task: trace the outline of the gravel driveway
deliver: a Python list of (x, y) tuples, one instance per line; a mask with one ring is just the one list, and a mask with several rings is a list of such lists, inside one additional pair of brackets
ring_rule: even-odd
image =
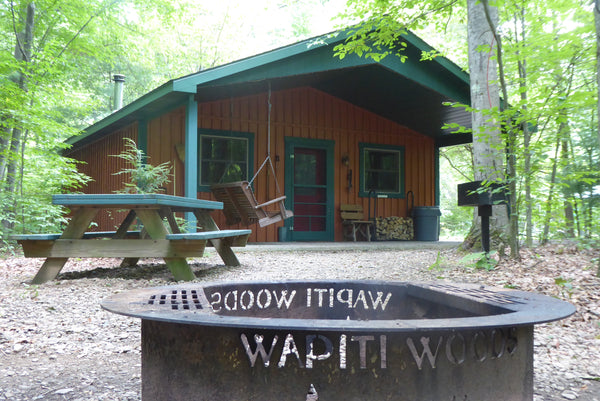
[[(144, 260), (136, 268), (119, 268), (117, 259), (70, 260), (57, 280), (38, 286), (29, 286), (23, 282), (32, 279), (42, 260), (14, 257), (2, 260), (0, 268), (0, 400), (140, 400), (140, 320), (104, 312), (99, 305), (101, 300), (111, 294), (137, 288), (170, 284), (170, 273), (160, 261)], [(359, 248), (347, 243), (342, 245), (269, 246), (257, 245), (235, 250), (243, 266), (233, 268), (223, 266), (219, 257), (209, 248), (206, 257), (191, 261), (199, 281), (225, 281), (291, 279), (371, 279), (401, 281), (433, 281), (442, 279), (457, 282), (479, 282), (490, 285), (507, 285), (566, 298), (577, 304), (579, 312), (571, 318), (535, 327), (535, 400), (565, 400), (600, 401), (600, 327), (596, 318), (598, 298), (584, 298), (576, 290), (589, 287), (598, 294), (600, 280), (585, 270), (574, 272), (572, 282), (575, 286), (568, 294), (552, 282), (556, 274), (555, 268), (564, 271), (564, 267), (541, 263), (525, 274), (515, 267), (507, 266), (492, 272), (471, 269), (458, 262), (460, 258), (448, 243), (431, 243), (426, 250), (422, 245), (360, 244)], [(564, 255), (578, 258), (577, 263), (588, 263), (594, 255)]]

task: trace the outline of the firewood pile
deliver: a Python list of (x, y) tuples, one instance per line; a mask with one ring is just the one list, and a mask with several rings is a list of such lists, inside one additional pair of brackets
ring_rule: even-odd
[(413, 219), (408, 217), (377, 217), (375, 223), (375, 238), (378, 240), (411, 240), (414, 238)]

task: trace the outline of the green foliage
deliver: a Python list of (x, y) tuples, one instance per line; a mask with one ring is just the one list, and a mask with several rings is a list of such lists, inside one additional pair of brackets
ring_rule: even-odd
[(429, 269), (427, 270), (432, 270), (436, 269), (437, 270), (443, 270), (444, 267), (447, 262), (447, 258), (443, 257), (440, 251), (438, 251), (435, 262), (427, 268)]
[(163, 185), (170, 181), (169, 177), (171, 172), (171, 167), (169, 162), (165, 162), (157, 166), (152, 165), (144, 162), (145, 158), (143, 151), (137, 148), (136, 142), (129, 138), (124, 138), (125, 144), (125, 149), (118, 155), (109, 155), (112, 157), (116, 157), (124, 160), (128, 166), (113, 175), (128, 175), (129, 182), (124, 182), (125, 188), (118, 192), (127, 193), (136, 193), (141, 194), (156, 193), (162, 190)]
[(558, 287), (559, 285), (560, 291), (562, 296), (568, 296), (568, 299), (572, 297), (574, 291), (574, 287), (571, 279), (566, 279), (561, 276), (554, 279), (555, 283)]
[(0, 216), (2, 237), (11, 232), (40, 232), (57, 230), (63, 220), (63, 210), (51, 204), (51, 194), (81, 189), (88, 179), (78, 173), (75, 162), (60, 155), (66, 147), (64, 141), (111, 112), (112, 74), (119, 73), (125, 74), (124, 103), (126, 104), (171, 79), (263, 51), (311, 34), (316, 27), (307, 23), (322, 19), (324, 12), (332, 14), (333, 7), (328, 0), (308, 0), (301, 9), (294, 0), (266, 0), (263, 8), (242, 0), (198, 3), (192, 0), (42, 0), (36, 1), (31, 55), (22, 60), (15, 58), (15, 47), (22, 48), (27, 10), (32, 1), (14, 0), (0, 6), (0, 130)]
[(483, 269), (489, 271), (493, 270), (497, 266), (498, 262), (494, 257), (497, 254), (494, 252), (487, 253), (483, 252), (475, 252), (465, 256), (461, 259), (461, 263), (465, 264), (469, 267), (477, 269)]
[[(582, 238), (600, 236), (600, 229), (592, 223), (600, 218), (600, 145), (598, 141), (598, 124), (595, 106), (598, 102), (595, 81), (595, 42), (593, 15), (590, 2), (580, 0), (544, 1), (533, 2), (509, 1), (489, 3), (499, 9), (503, 62), (507, 93), (503, 109), (473, 110), (469, 105), (449, 104), (453, 107), (464, 107), (468, 112), (479, 111), (485, 113), (489, 121), (501, 122), (504, 134), (501, 146), (509, 145), (507, 150), (497, 149), (516, 161), (516, 172), (506, 181), (515, 185), (515, 197), (511, 210), (519, 220), (520, 231), (532, 236), (518, 239), (530, 241), (535, 237), (543, 241), (575, 236)], [(462, 66), (466, 66), (466, 34), (464, 2), (447, 1), (385, 0), (349, 0), (347, 10), (341, 15), (346, 21), (356, 24), (348, 41), (336, 50), (339, 57), (353, 54), (378, 60), (392, 55), (387, 47), (392, 44), (397, 55), (402, 53), (398, 33), (412, 31)], [(452, 199), (453, 194), (447, 187), (447, 175), (441, 180), (442, 230), (461, 232), (463, 224), (471, 224), (466, 207), (461, 210), (445, 199)], [(472, 168), (463, 165), (456, 169), (462, 171), (466, 181), (472, 180)], [(447, 127), (453, 132), (469, 132), (466, 128), (456, 125)], [(574, 218), (569, 221), (566, 204), (571, 206)], [(422, 54), (422, 60), (429, 60), (438, 53)], [(489, 52), (491, 46), (485, 45), (479, 50)], [(445, 175), (449, 168), (440, 168)]]

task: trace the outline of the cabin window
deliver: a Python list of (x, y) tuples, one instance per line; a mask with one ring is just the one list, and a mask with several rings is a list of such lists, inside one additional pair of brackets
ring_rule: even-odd
[(359, 183), (360, 187), (359, 196), (369, 196), (370, 191), (374, 191), (378, 195), (383, 195), (394, 198), (404, 198), (404, 147), (362, 143), (359, 144), (360, 160), (360, 176)]
[(209, 191), (212, 184), (232, 182), (237, 181), (248, 180), (252, 173), (253, 134), (240, 132), (220, 131), (200, 131), (198, 144), (199, 148), (199, 169), (198, 176), (200, 190)]

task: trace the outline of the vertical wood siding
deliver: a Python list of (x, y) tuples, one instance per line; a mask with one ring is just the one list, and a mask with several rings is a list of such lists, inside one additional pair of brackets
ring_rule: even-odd
[[(434, 141), (430, 138), (320, 91), (307, 87), (273, 92), (271, 96), (271, 153), (280, 189), (284, 191), (284, 145), (286, 137), (331, 140), (335, 141), (334, 161), (335, 175), (335, 241), (342, 241), (342, 229), (338, 206), (345, 203), (362, 204), (366, 212), (369, 199), (359, 197), (359, 142), (405, 147), (405, 191), (414, 191), (415, 206), (432, 206), (435, 201)], [(267, 154), (268, 108), (268, 93), (198, 104), (198, 128), (230, 131), (254, 133), (254, 172), (263, 162)], [(166, 194), (184, 195), (184, 166), (176, 150), (177, 145), (185, 144), (185, 108), (181, 107), (148, 121), (147, 134), (147, 153), (151, 164), (156, 165), (170, 160), (173, 167), (173, 180), (166, 187)], [(88, 193), (109, 193), (122, 188), (123, 177), (111, 175), (123, 167), (122, 160), (106, 156), (120, 153), (123, 148), (123, 137), (137, 138), (137, 124), (133, 124), (71, 154), (73, 158), (87, 162), (79, 170), (95, 179), (84, 191)], [(254, 184), (258, 201), (265, 201), (277, 196), (275, 181), (266, 167), (257, 177)], [(379, 216), (407, 216), (407, 199), (377, 199), (377, 211)], [(284, 224), (278, 223), (264, 228), (250, 227), (253, 231), (250, 240), (256, 242), (277, 242), (277, 228)], [(117, 217), (102, 215), (98, 222), (101, 229), (113, 229)], [(220, 227), (226, 228), (224, 217), (221, 212), (215, 212), (214, 217)], [(198, 199), (214, 199), (210, 192), (198, 192)], [(347, 175), (350, 168), (353, 173), (352, 188), (348, 189)], [(342, 165), (341, 158), (347, 154), (350, 166)], [(370, 207), (374, 209), (373, 199)]]
[[(86, 146), (72, 152), (67, 156), (83, 162), (78, 164), (78, 171), (92, 178), (92, 181), (84, 188), (83, 192), (88, 193), (112, 193), (124, 189), (123, 182), (128, 181), (128, 176), (114, 174), (126, 167), (126, 163), (120, 158), (109, 156), (120, 154), (124, 149), (124, 139), (126, 137), (137, 141), (137, 124), (132, 124), (116, 132)], [(124, 213), (112, 211), (112, 214), (102, 210), (93, 221), (99, 225), (91, 228), (94, 230), (114, 230), (120, 223), (124, 217)]]
[[(335, 140), (334, 160), (335, 176), (335, 241), (342, 240), (341, 221), (339, 214), (339, 205), (345, 203), (362, 204), (366, 212), (369, 200), (358, 196), (359, 178), (359, 158), (358, 147), (360, 142), (405, 146), (405, 191), (414, 191), (416, 206), (434, 206), (435, 198), (434, 144), (432, 139), (332, 96), (311, 88), (297, 88), (289, 90), (273, 92), (271, 96), (271, 155), (274, 161), (278, 156), (279, 162), (275, 162), (276, 178), (282, 191), (284, 187), (284, 137)], [(267, 156), (268, 104), (267, 92), (256, 95), (199, 104), (199, 128), (251, 132), (255, 134), (254, 165), (255, 172)], [(407, 199), (377, 199), (378, 216), (407, 216)], [(264, 201), (276, 197), (275, 182), (264, 169), (254, 181), (257, 200)], [(263, 228), (253, 227), (251, 241), (262, 242), (277, 241), (277, 229), (283, 222)], [(346, 176), (350, 168), (353, 173), (352, 189), (348, 189)], [(197, 197), (204, 199), (214, 199), (210, 193), (200, 192)], [(341, 157), (348, 154), (350, 163), (348, 167), (341, 163)], [(219, 226), (224, 226), (225, 222), (221, 214), (215, 214)], [(370, 205), (374, 209), (374, 199)]]
[(147, 133), (147, 147), (148, 163), (154, 165), (158, 165), (168, 161), (171, 165), (172, 171), (172, 178), (167, 184), (163, 193), (171, 195), (184, 196), (184, 167), (183, 160), (179, 158), (177, 151), (177, 145), (183, 146), (185, 142), (185, 108), (182, 107), (151, 120), (148, 122)]

